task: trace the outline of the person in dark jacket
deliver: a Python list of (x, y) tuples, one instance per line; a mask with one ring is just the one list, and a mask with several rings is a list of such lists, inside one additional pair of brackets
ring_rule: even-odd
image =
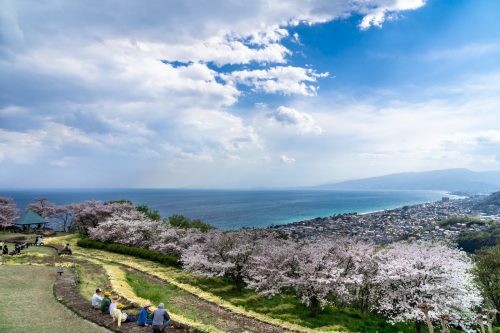
[(154, 333), (162, 333), (166, 332), (166, 329), (170, 320), (170, 317), (164, 307), (164, 303), (160, 303), (158, 307), (154, 312), (153, 315), (152, 328)]
[(137, 324), (140, 326), (151, 326), (152, 324), (152, 316), (150, 316), (149, 308), (153, 305), (149, 303), (146, 303), (141, 310), (138, 315), (138, 317)]
[(100, 309), (102, 313), (110, 314), (109, 313), (109, 307), (111, 303), (110, 295), (111, 295), (110, 293), (106, 291), (103, 295), (104, 297), (101, 302), (101, 306)]

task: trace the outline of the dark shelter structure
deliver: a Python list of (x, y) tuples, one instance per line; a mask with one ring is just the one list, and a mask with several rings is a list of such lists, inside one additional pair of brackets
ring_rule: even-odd
[[(45, 227), (48, 222), (42, 217), (36, 213), (32, 211), (26, 211), (20, 218), (16, 220), (15, 225), (20, 228), (24, 231), (30, 231), (31, 228), (36, 229), (45, 228)], [(36, 227), (31, 227), (34, 225)]]

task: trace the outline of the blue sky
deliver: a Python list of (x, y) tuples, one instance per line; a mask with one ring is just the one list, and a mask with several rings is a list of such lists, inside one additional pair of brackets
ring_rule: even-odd
[(475, 170), (500, 169), (500, 24), (496, 16), (500, 11), (499, 1), (376, 0), (367, 1), (218, 1), (217, 7), (201, 1), (151, 1), (147, 3), (103, 1), (70, 2), (1, 0), (0, 27), (0, 187), (210, 187), (303, 186), (397, 172), (463, 167)]

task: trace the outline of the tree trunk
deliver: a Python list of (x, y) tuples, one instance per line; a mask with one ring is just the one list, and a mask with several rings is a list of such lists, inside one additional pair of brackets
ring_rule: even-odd
[(424, 314), (426, 323), (427, 323), (429, 333), (434, 333), (434, 329), (431, 321), (429, 315), (428, 311), (425, 311)]
[(442, 333), (449, 333), (449, 330), (446, 320), (442, 319), (440, 319), (442, 329)]
[(312, 316), (315, 317), (317, 316), (319, 308), (319, 301), (316, 297), (312, 297), (310, 301), (310, 308)]
[(236, 277), (234, 281), (235, 281), (235, 287), (236, 291), (240, 292), (242, 291), (244, 286), (244, 282), (242, 278), (238, 276), (239, 277)]
[(478, 318), (478, 324), (480, 325), (481, 333), (486, 333), (485, 330), (485, 329), (482, 318)]
[(487, 325), (488, 329), (488, 333), (493, 333), (492, 321), (488, 320)]
[(420, 321), (416, 321), (415, 324), (415, 332), (418, 333), (422, 333), (422, 323)]

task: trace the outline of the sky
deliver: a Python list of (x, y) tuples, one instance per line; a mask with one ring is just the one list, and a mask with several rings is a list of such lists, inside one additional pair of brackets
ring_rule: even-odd
[(175, 188), (234, 188), (307, 186), (398, 172), (458, 168), (477, 170), (500, 170), (500, 19), (500, 2), (485, 0), (342, 0), (166, 1), (70, 0), (20, 1), (0, 0), (0, 188)]

